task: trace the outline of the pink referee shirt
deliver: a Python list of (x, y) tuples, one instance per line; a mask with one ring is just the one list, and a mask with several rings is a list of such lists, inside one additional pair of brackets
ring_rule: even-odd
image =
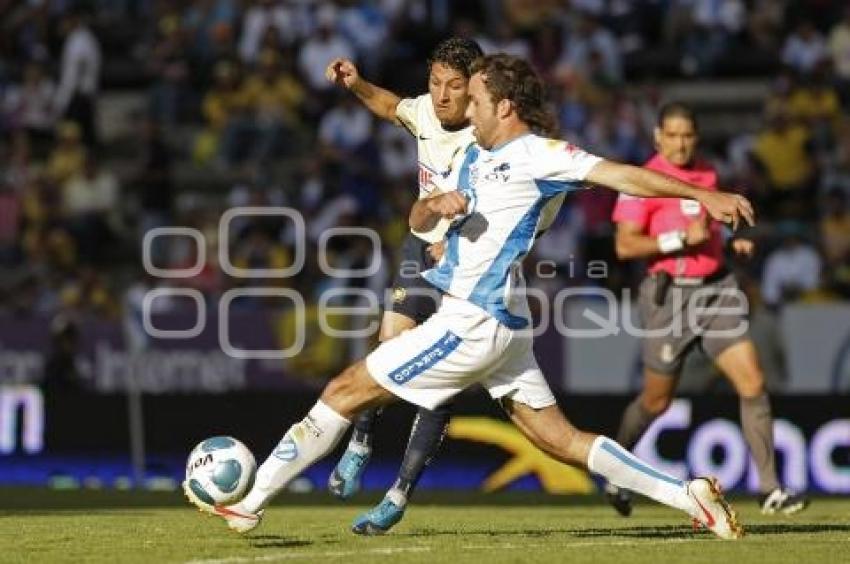
[[(629, 222), (640, 226), (647, 235), (655, 237), (664, 232), (678, 230), (685, 230), (691, 222), (705, 217), (706, 210), (696, 201), (676, 198), (643, 198), (621, 194), (614, 209), (612, 218), (615, 223)], [(674, 276), (705, 277), (714, 273), (722, 266), (723, 254), (722, 240), (719, 223), (713, 220), (710, 223), (710, 240), (699, 247), (687, 249), (684, 252), (669, 256), (661, 255), (650, 260), (649, 272), (665, 271)], [(681, 168), (669, 163), (661, 155), (657, 154), (646, 163), (644, 167), (711, 190), (716, 190), (717, 175), (713, 167), (705, 161), (698, 159), (692, 168)]]

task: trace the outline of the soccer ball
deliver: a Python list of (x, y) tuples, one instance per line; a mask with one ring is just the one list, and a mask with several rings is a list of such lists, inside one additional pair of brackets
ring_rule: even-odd
[(211, 511), (215, 505), (230, 505), (242, 499), (253, 484), (256, 472), (256, 464), (253, 454), (244, 444), (232, 437), (218, 436), (204, 440), (193, 449), (188, 458), (184, 486), (185, 493), (193, 503), (203, 510)]

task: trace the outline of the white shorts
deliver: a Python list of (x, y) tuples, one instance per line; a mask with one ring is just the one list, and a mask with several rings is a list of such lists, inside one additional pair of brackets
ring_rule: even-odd
[(366, 366), (371, 376), (383, 387), (399, 398), (424, 408), (433, 409), (473, 384), (481, 383), (494, 399), (507, 397), (536, 409), (555, 404), (555, 399), (534, 358), (531, 338), (528, 331), (516, 332), (504, 326), (475, 305), (451, 296), (444, 296), (439, 311), (423, 323), (382, 344), (366, 357)]

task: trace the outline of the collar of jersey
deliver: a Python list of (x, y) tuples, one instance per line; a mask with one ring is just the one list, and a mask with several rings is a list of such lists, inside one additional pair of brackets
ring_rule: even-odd
[(518, 140), (526, 137), (533, 134), (530, 132), (526, 132), (528, 133), (521, 134), (498, 145), (491, 148), (488, 152), (491, 154), (501, 150), (514, 142)]

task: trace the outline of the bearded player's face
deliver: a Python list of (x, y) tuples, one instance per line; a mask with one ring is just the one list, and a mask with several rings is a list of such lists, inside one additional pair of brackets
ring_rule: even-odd
[(437, 117), (443, 126), (454, 127), (464, 124), (466, 120), (465, 113), (469, 98), (467, 93), (468, 81), (461, 73), (439, 62), (435, 62), (431, 66), (429, 77), (429, 93)]
[(500, 125), (496, 107), (489, 92), (486, 87), (483, 73), (476, 73), (470, 78), (469, 92), (470, 100), (466, 114), (473, 128), (473, 134), (479, 145), (486, 149), (493, 148), (496, 131)]

